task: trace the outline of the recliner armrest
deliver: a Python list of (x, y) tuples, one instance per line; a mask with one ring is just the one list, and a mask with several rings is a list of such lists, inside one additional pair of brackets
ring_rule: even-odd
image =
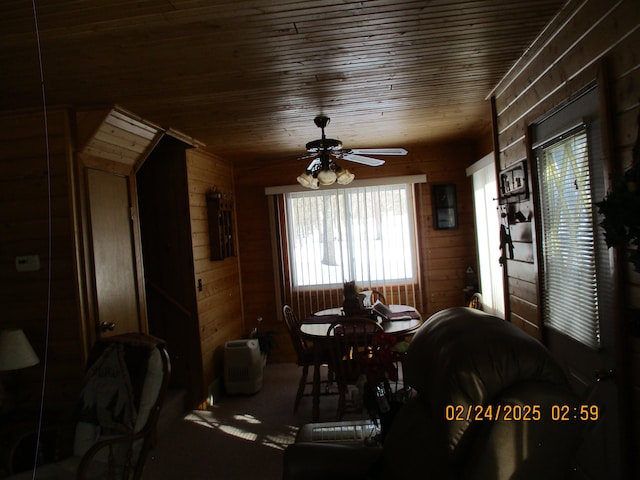
[[(499, 479), (531, 479), (560, 480), (568, 478), (584, 427), (584, 422), (573, 418), (563, 421), (552, 418), (552, 409), (564, 404), (570, 408), (577, 407), (580, 403), (578, 397), (562, 386), (544, 382), (527, 382), (504, 391), (493, 403), (494, 405), (511, 406), (520, 406), (524, 408), (511, 410), (514, 414), (497, 420), (476, 422), (478, 428), (468, 445), (464, 445), (464, 460), (460, 462), (462, 469), (462, 477), (469, 480), (490, 478)], [(524, 412), (530, 414), (525, 417), (515, 412)], [(463, 445), (459, 443), (458, 450), (462, 449)]]
[(283, 462), (283, 480), (349, 480), (367, 480), (373, 478), (372, 474), (379, 470), (378, 463), (381, 458), (382, 447), (374, 447), (304, 442), (290, 444), (284, 451)]

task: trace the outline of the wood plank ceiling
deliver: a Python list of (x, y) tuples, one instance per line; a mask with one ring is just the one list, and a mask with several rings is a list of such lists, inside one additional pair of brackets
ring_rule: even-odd
[(346, 148), (394, 147), (478, 135), (490, 123), (487, 95), (562, 6), (565, 0), (508, 1), (504, 0), (359, 1), (345, 0), (134, 0), (50, 0), (33, 3), (22, 0), (4, 0), (0, 9), (0, 110), (30, 107), (42, 108), (43, 100), (37, 37), (41, 46), (44, 91), (47, 105), (69, 104), (81, 107), (117, 104), (155, 124), (180, 131), (204, 143), (210, 151), (234, 161), (265, 158), (294, 157), (304, 152), (304, 143), (320, 137), (312, 119), (321, 112), (333, 118), (326, 135), (342, 139)]

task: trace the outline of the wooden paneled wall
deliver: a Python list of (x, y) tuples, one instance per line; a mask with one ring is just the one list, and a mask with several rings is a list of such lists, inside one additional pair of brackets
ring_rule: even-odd
[[(503, 169), (528, 157), (526, 135), (528, 126), (564, 102), (591, 82), (599, 78), (608, 80), (603, 101), (608, 101), (613, 131), (611, 138), (605, 138), (605, 154), (613, 154), (612, 165), (621, 171), (628, 168), (632, 161), (632, 150), (637, 134), (637, 119), (640, 113), (640, 6), (637, 0), (569, 0), (555, 20), (497, 87), (494, 93), (499, 168)], [(538, 302), (538, 262), (535, 257), (530, 260), (508, 260), (508, 302), (510, 306), (510, 320), (537, 337), (542, 337), (540, 313)], [(631, 382), (632, 427), (636, 453), (640, 440), (640, 340), (629, 336), (622, 324), (616, 328), (619, 335), (621, 362), (618, 366), (625, 383), (628, 369)], [(622, 313), (628, 307), (640, 308), (640, 276), (627, 264), (622, 275)], [(636, 454), (635, 464), (636, 473), (640, 471), (640, 464)]]
[(198, 149), (193, 149), (186, 152), (188, 188), (194, 270), (195, 277), (193, 286), (196, 294), (204, 386), (208, 387), (215, 379), (222, 379), (224, 345), (226, 341), (245, 337), (246, 332), (243, 326), (242, 297), (238, 251), (237, 245), (235, 256), (215, 261), (210, 260), (209, 231), (205, 193), (214, 188), (223, 193), (234, 194), (233, 167), (229, 162)]
[[(244, 337), (256, 326), (258, 317), (265, 318), (260, 329), (277, 331), (279, 345), (269, 361), (292, 361), (294, 357), (275, 303), (274, 267), (279, 263), (272, 255), (268, 205), (263, 187), (295, 182), (295, 177), (305, 167), (298, 160), (266, 161), (262, 159), (233, 168), (230, 163), (200, 149), (185, 151), (194, 272), (191, 288), (195, 290), (202, 361), (202, 383), (205, 388), (222, 376), (222, 348), (226, 340)], [(21, 326), (32, 340), (38, 354), (44, 355), (47, 296), (47, 229), (46, 162), (42, 114), (38, 112), (12, 113), (0, 117), (2, 150), (0, 154), (3, 170), (0, 209), (2, 213), (0, 260), (3, 266), (0, 276), (2, 307), (1, 326)], [(354, 164), (348, 167), (360, 178), (406, 175), (426, 173), (428, 183), (418, 187), (418, 216), (420, 228), (421, 271), (426, 285), (423, 301), (425, 317), (445, 307), (463, 304), (464, 272), (468, 266), (476, 267), (471, 185), (464, 173), (466, 167), (486, 153), (486, 140), (478, 153), (476, 141), (460, 141), (439, 145), (406, 146), (410, 152), (408, 156), (388, 159), (384, 167), (374, 168)], [(49, 366), (51, 405), (72, 405), (76, 398), (84, 362), (84, 341), (78, 303), (76, 253), (72, 209), (73, 141), (75, 134), (66, 110), (49, 111), (49, 139), (51, 151), (53, 233), (51, 325), (50, 354), (56, 358)], [(209, 261), (205, 192), (212, 187), (234, 194), (236, 205), (237, 256), (218, 261)], [(433, 229), (431, 186), (438, 183), (455, 183), (457, 187), (460, 227), (450, 232)], [(15, 256), (38, 253), (43, 267), (39, 272), (18, 274), (14, 268)], [(31, 396), (35, 402), (43, 369), (39, 366), (23, 373), (33, 385)]]
[[(471, 266), (477, 271), (475, 236), (471, 182), (465, 175), (465, 168), (480, 158), (476, 141), (460, 141), (447, 144), (431, 145), (403, 145), (410, 151), (406, 157), (385, 158), (386, 164), (380, 167), (370, 167), (343, 162), (359, 179), (419, 174), (427, 174), (427, 183), (418, 186), (416, 199), (419, 230), (420, 267), (425, 286), (422, 301), (424, 317), (446, 307), (464, 305), (464, 278), (466, 267)], [(250, 329), (255, 326), (257, 317), (264, 317), (261, 329), (278, 331), (278, 346), (270, 358), (270, 362), (293, 361), (294, 355), (280, 313), (276, 308), (275, 268), (279, 268), (279, 261), (273, 257), (269, 218), (268, 198), (264, 193), (264, 187), (296, 184), (295, 178), (307, 166), (302, 161), (292, 159), (288, 161), (276, 160), (258, 160), (237, 166), (235, 174), (237, 215), (241, 264), (245, 328)], [(454, 183), (457, 187), (459, 228), (454, 230), (434, 230), (431, 193), (433, 184)]]
[[(45, 123), (42, 111), (26, 111), (0, 115), (0, 236), (0, 328), (23, 328), (41, 361), (39, 365), (16, 372), (1, 372), (0, 380), (10, 377), (19, 383), (20, 394), (18, 407), (33, 407), (39, 404), (44, 371), (45, 347), (48, 329), (49, 342), (45, 397), (47, 408), (66, 408), (75, 405), (84, 365), (84, 343), (79, 322), (78, 296), (76, 282), (76, 254), (73, 232), (73, 217), (71, 211), (71, 177), (73, 173), (71, 158), (72, 137), (70, 116), (65, 109), (52, 109), (47, 112), (48, 142), (45, 142)], [(31, 272), (16, 272), (15, 257), (24, 255), (38, 255), (41, 269)], [(49, 253), (49, 228), (51, 228), (51, 257)], [(49, 204), (49, 186), (51, 199)]]
[(139, 171), (137, 177), (149, 316), (150, 332), (166, 339), (173, 366), (172, 386), (187, 388), (187, 401), (190, 407), (203, 407), (214, 380), (223, 378), (223, 348), (226, 341), (243, 337), (241, 292), (238, 255), (217, 261), (211, 261), (206, 193), (214, 188), (221, 192), (233, 194), (233, 169), (231, 164), (202, 150), (187, 148), (186, 144), (167, 135), (160, 142)]
[[(44, 361), (47, 327), (49, 336), (45, 404), (48, 409), (63, 409), (70, 412), (76, 402), (85, 363), (85, 339), (79, 303), (77, 257), (82, 250), (76, 243), (73, 207), (76, 188), (73, 177), (76, 173), (74, 154), (75, 124), (73, 112), (54, 107), (47, 112), (48, 143), (45, 139), (44, 117), (42, 111), (16, 111), (0, 115), (0, 309), (0, 328), (23, 328), (42, 361), (39, 365), (19, 372), (0, 372), (0, 380), (18, 380), (20, 384), (19, 406), (36, 407), (39, 403), (44, 371)], [(193, 276), (189, 276), (187, 288), (196, 300), (198, 322), (192, 338), (201, 344), (191, 350), (202, 351), (201, 366), (192, 370), (200, 377), (195, 381), (202, 386), (197, 402), (203, 401), (210, 383), (222, 376), (222, 348), (225, 341), (244, 336), (238, 256), (215, 262), (209, 260), (208, 227), (206, 220), (205, 192), (214, 186), (225, 192), (233, 192), (233, 169), (231, 164), (198, 149), (190, 149), (182, 158), (186, 165), (182, 170), (188, 178), (182, 180), (188, 187), (188, 197), (183, 204), (189, 206), (180, 215), (188, 214), (192, 225), (191, 240), (187, 247), (193, 250)], [(24, 255), (39, 255), (40, 270), (32, 272), (16, 272), (15, 257)], [(51, 194), (51, 258), (49, 258), (49, 179)], [(198, 280), (202, 280), (202, 290), (198, 289)], [(8, 400), (4, 408), (11, 407)]]
[[(503, 169), (528, 158), (526, 134), (529, 125), (568, 99), (598, 77), (600, 68), (607, 68), (613, 94), (614, 126), (613, 151), (616, 161), (627, 167), (631, 164), (631, 151), (636, 133), (636, 118), (640, 109), (638, 86), (640, 82), (640, 60), (637, 47), (640, 42), (640, 9), (636, 0), (624, 0), (620, 2), (593, 0), (568, 2), (549, 28), (542, 33), (537, 42), (521, 59), (494, 91), (499, 169)], [(537, 285), (538, 266), (535, 258), (508, 260), (509, 319), (536, 337), (541, 338)], [(640, 296), (636, 292), (631, 302), (640, 303)], [(637, 292), (637, 277), (633, 280)], [(603, 67), (602, 59), (607, 60)]]

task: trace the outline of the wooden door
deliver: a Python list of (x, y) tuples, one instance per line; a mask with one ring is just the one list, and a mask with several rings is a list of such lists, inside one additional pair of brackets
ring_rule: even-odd
[(129, 182), (129, 177), (91, 168), (85, 169), (89, 212), (89, 225), (92, 260), (95, 282), (95, 314), (94, 326), (97, 336), (107, 336), (122, 333), (143, 330), (139, 304), (139, 295), (133, 232)]

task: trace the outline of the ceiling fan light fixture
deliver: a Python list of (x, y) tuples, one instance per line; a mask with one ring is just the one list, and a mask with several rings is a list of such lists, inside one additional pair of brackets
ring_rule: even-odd
[(353, 173), (349, 172), (349, 170), (340, 168), (337, 172), (336, 174), (337, 178), (336, 179), (337, 183), (342, 185), (346, 185), (350, 183), (354, 180), (355, 176)]
[(326, 137), (324, 129), (331, 119), (325, 115), (318, 115), (314, 120), (315, 125), (320, 128), (322, 132), (321, 138), (307, 143), (306, 148), (311, 154), (302, 155), (299, 159), (312, 159), (305, 172), (297, 177), (297, 181), (304, 187), (316, 189), (321, 185), (331, 185), (335, 183), (342, 185), (350, 184), (354, 180), (355, 175), (335, 163), (332, 158), (354, 162), (370, 166), (379, 166), (385, 164), (384, 160), (365, 156), (370, 154), (379, 155), (406, 155), (407, 151), (401, 148), (353, 149), (344, 149), (341, 140)]
[(321, 169), (317, 174), (317, 179), (321, 185), (330, 185), (336, 182), (337, 176), (335, 172), (329, 168)]
[(313, 178), (308, 172), (304, 172), (298, 176), (297, 180), (299, 184), (305, 187), (310, 188), (311, 182)]
[(297, 178), (298, 183), (303, 186), (307, 188), (314, 189), (319, 189), (319, 183), (317, 178), (307, 171), (299, 175)]

